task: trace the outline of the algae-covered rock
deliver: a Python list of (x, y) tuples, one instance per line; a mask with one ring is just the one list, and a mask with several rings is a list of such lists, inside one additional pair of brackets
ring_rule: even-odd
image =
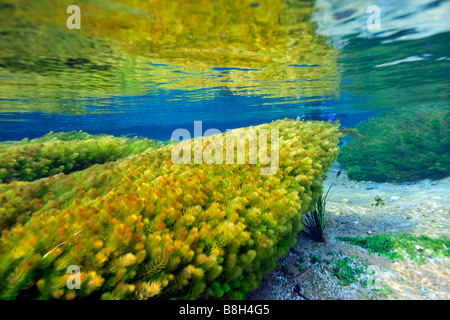
[(349, 178), (356, 180), (364, 180), (380, 182), (396, 182), (413, 181), (427, 178), (438, 179), (450, 175), (450, 109), (446, 107), (421, 107), (423, 108), (410, 109), (404, 108), (392, 111), (369, 119), (356, 126), (363, 138), (353, 138), (350, 143), (342, 147), (338, 160), (348, 171)]
[[(325, 174), (337, 156), (340, 133), (333, 124), (322, 122), (302, 122), (291, 120), (280, 120), (269, 124), (229, 131), (237, 137), (232, 155), (240, 158), (239, 143), (248, 140), (245, 164), (233, 163), (174, 163), (173, 157), (187, 144), (194, 152), (186, 160), (195, 160), (196, 151), (210, 152), (216, 156), (221, 148), (211, 151), (211, 146), (223, 139), (230, 139), (225, 133), (182, 142), (69, 174), (61, 174), (31, 182), (15, 182), (1, 185), (1, 210), (23, 206), (28, 201), (28, 208), (15, 211), (16, 223), (2, 231), (0, 250), (0, 298), (5, 299), (75, 299), (88, 297), (105, 299), (192, 298), (243, 298), (245, 293), (255, 288), (265, 274), (275, 266), (276, 259), (287, 253), (302, 225), (302, 214), (313, 207), (316, 199), (323, 192), (321, 184)], [(270, 174), (261, 174), (268, 166), (259, 153), (256, 164), (251, 164), (250, 146), (256, 143), (260, 151), (266, 144), (269, 157), (278, 155), (280, 160), (270, 163)], [(80, 290), (70, 289), (66, 283), (74, 284), (73, 270), (79, 269)], [(268, 131), (267, 141), (261, 140), (264, 128)], [(273, 148), (277, 139), (279, 148)]]

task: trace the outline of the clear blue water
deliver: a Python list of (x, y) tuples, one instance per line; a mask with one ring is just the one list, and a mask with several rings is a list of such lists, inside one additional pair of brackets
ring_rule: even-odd
[[(381, 17), (381, 30), (369, 31), (365, 23), (370, 15), (364, 12), (370, 2), (359, 1), (313, 1), (305, 4), (313, 13), (300, 17), (314, 30), (307, 30), (323, 45), (329, 45), (336, 58), (318, 60), (323, 53), (314, 46), (305, 47), (305, 58), (284, 58), (280, 63), (252, 66), (252, 62), (238, 63), (226, 62), (224, 66), (217, 65), (217, 61), (210, 62), (203, 55), (187, 66), (183, 52), (172, 55), (165, 53), (166, 44), (158, 58), (153, 59), (155, 49), (144, 49), (135, 54), (147, 59), (124, 65), (130, 73), (108, 72), (110, 67), (89, 76), (94, 64), (92, 52), (85, 49), (74, 52), (91, 63), (85, 73), (73, 73), (77, 66), (87, 66), (82, 60), (71, 60), (73, 64), (58, 69), (51, 61), (71, 55), (66, 51), (46, 53), (51, 51), (50, 44), (30, 36), (11, 40), (7, 35), (12, 30), (29, 30), (24, 26), (6, 15), (17, 7), (3, 6), (2, 41), (5, 49), (0, 65), (0, 141), (39, 137), (50, 131), (82, 130), (91, 133), (104, 133), (118, 135), (136, 135), (156, 139), (168, 139), (175, 128), (191, 128), (194, 121), (203, 121), (204, 128), (213, 127), (222, 130), (263, 123), (282, 118), (309, 115), (311, 119), (323, 119), (325, 114), (336, 114), (344, 126), (351, 126), (384, 110), (397, 108), (450, 104), (450, 1), (380, 1)], [(112, 66), (126, 61), (126, 55), (112, 54), (98, 49), (97, 54), (113, 61)], [(291, 39), (302, 39), (302, 28), (290, 34)], [(189, 46), (190, 51), (208, 44), (193, 41)], [(230, 56), (235, 39), (229, 40), (226, 55)], [(272, 79), (257, 79), (264, 71), (272, 75)], [(276, 86), (287, 86), (283, 93), (274, 93)], [(19, 55), (23, 63), (6, 63)], [(51, 33), (52, 29), (47, 26), (41, 33)], [(55, 32), (48, 37), (57, 37), (56, 30), (62, 30), (54, 26)], [(201, 63), (201, 71), (191, 68)], [(287, 4), (287, 11), (298, 3)], [(257, 43), (256, 37), (244, 42)], [(336, 71), (322, 71), (328, 66)], [(30, 21), (41, 21), (30, 15)], [(285, 72), (299, 72), (292, 76)], [(252, 5), (252, 9), (258, 9), (258, 5)]]

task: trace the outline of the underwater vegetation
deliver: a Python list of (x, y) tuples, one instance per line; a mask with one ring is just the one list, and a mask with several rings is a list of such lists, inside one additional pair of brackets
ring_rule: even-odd
[(345, 286), (356, 282), (358, 276), (365, 273), (367, 269), (365, 265), (358, 264), (355, 260), (347, 256), (342, 258), (336, 259), (336, 258), (331, 261), (334, 264), (332, 268), (333, 274), (337, 276), (340, 280), (339, 284)]
[[(340, 134), (336, 125), (324, 122), (303, 122), (291, 120), (279, 120), (250, 129), (279, 129), (279, 169), (274, 175), (261, 175), (261, 160), (253, 164), (174, 164), (170, 155), (176, 145), (186, 143), (195, 150), (200, 147), (190, 140), (148, 151), (66, 175), (62, 173), (30, 182), (15, 181), (9, 184), (0, 184), (0, 212), (2, 219), (7, 211), (9, 223), (3, 225), (0, 246), (0, 299), (79, 299), (83, 298), (104, 299), (180, 299), (213, 298), (240, 299), (257, 286), (264, 275), (275, 267), (276, 259), (287, 253), (302, 227), (302, 214), (314, 209), (316, 200), (322, 193), (322, 179), (338, 155)], [(79, 266), (81, 286), (79, 290), (70, 290), (66, 285), (71, 273), (67, 273), (68, 266)], [(231, 130), (240, 138), (250, 142), (249, 128)], [(207, 150), (210, 144), (222, 135), (218, 134), (203, 140), (201, 150)]]
[(329, 221), (325, 217), (327, 196), (331, 188), (331, 185), (330, 187), (324, 196), (320, 195), (319, 196), (316, 202), (316, 206), (314, 210), (305, 214), (304, 216), (303, 223), (306, 228), (302, 230), (311, 238), (315, 241), (320, 242), (325, 242), (324, 233), (325, 229), (327, 226)]
[(384, 201), (381, 197), (377, 195), (374, 200), (371, 204), (371, 206), (375, 207), (382, 206), (386, 204), (385, 199)]
[(423, 263), (425, 256), (441, 256), (450, 257), (450, 240), (444, 236), (437, 238), (432, 238), (426, 235), (396, 234), (382, 234), (365, 237), (337, 237), (338, 240), (362, 247), (373, 253), (377, 253), (387, 257), (390, 259), (395, 260), (407, 258), (415, 260), (418, 264)]
[(397, 109), (369, 119), (358, 124), (357, 128), (363, 138), (353, 138), (351, 142), (342, 147), (338, 160), (348, 171), (349, 178), (356, 180), (366, 180), (378, 182), (399, 182), (414, 181), (427, 178), (434, 179), (444, 178), (450, 174), (450, 111), (449, 107), (442, 108), (438, 107), (423, 107), (415, 109)]
[(96, 164), (100, 164), (142, 152), (151, 148), (155, 149), (164, 146), (163, 142), (140, 138), (121, 138), (105, 135), (92, 135), (82, 132), (68, 132), (50, 133), (40, 138), (31, 140), (26, 139), (16, 142), (0, 142), (0, 183), (8, 183), (15, 180), (20, 181), (31, 181), (60, 173), (68, 173), (86, 168)]

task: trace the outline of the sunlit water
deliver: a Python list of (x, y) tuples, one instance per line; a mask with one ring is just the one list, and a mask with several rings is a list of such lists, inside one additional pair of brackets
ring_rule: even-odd
[(172, 131), (177, 128), (192, 130), (194, 121), (202, 121), (204, 130), (211, 128), (223, 130), (300, 116), (325, 120), (332, 114), (347, 127), (387, 109), (434, 105), (449, 105), (450, 96), (450, 1), (429, 0), (377, 1), (381, 17), (379, 29), (370, 29), (367, 22), (371, 15), (367, 10), (373, 1), (326, 0), (308, 1), (255, 0), (245, 1), (85, 1), (81, 3), (81, 29), (69, 30), (66, 25), (68, 1), (9, 1), (0, 2), (0, 140), (16, 140), (38, 137), (50, 131), (82, 130), (91, 133), (105, 133), (117, 135), (137, 135), (157, 139), (169, 139)]
[[(343, 254), (337, 235), (357, 232), (360, 236), (402, 232), (446, 237), (444, 246), (433, 244), (433, 249), (412, 247), (421, 258), (436, 249), (448, 258), (450, 149), (450, 0), (76, 0), (80, 10), (80, 29), (70, 29), (68, 8), (74, 0), (0, 0), (0, 293), (0, 299), (57, 298), (99, 298), (108, 299), (173, 297), (196, 297), (205, 290), (205, 297), (243, 298), (244, 292), (261, 284), (259, 278), (277, 257), (286, 254), (302, 224), (316, 201), (316, 212), (330, 213), (330, 226), (322, 251), (336, 263)], [(193, 124), (201, 120), (203, 134), (207, 129), (225, 130), (261, 124), (284, 118), (340, 122), (339, 131), (348, 135), (337, 142), (337, 129), (328, 123), (277, 122), (283, 146), (278, 150), (278, 130), (271, 133), (271, 166), (279, 175), (254, 175), (254, 166), (208, 167), (203, 153), (204, 166), (173, 165), (177, 144), (162, 150), (176, 129), (186, 129), (198, 136)], [(386, 280), (396, 297), (416, 298), (405, 289), (414, 286), (421, 298), (448, 297), (448, 260), (440, 258), (425, 266), (402, 261), (392, 267), (394, 278)], [(84, 277), (82, 291), (62, 290), (65, 264), (81, 264)], [(331, 272), (315, 272), (311, 281), (292, 276), (326, 295), (331, 293), (319, 280), (341, 288), (330, 281)], [(296, 256), (295, 269), (307, 256), (294, 248), (286, 257)], [(295, 293), (299, 289), (273, 274), (286, 292)], [(258, 130), (259, 164), (262, 171), (261, 144), (262, 130)], [(296, 270), (277, 263), (276, 273)], [(315, 251), (316, 244), (299, 248), (305, 253)], [(317, 257), (314, 266), (324, 266)], [(338, 273), (326, 262), (326, 269)], [(193, 287), (184, 286), (193, 278)], [(349, 293), (336, 298), (349, 299)]]

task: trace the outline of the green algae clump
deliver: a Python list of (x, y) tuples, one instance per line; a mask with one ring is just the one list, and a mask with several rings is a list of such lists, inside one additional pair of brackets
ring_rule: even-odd
[(450, 107), (422, 107), (414, 109), (408, 109), (404, 108), (388, 112), (360, 123), (357, 127), (363, 138), (353, 138), (351, 142), (343, 146), (338, 159), (339, 163), (348, 170), (348, 178), (356, 180), (362, 180), (378, 182), (408, 182), (427, 178), (434, 179), (439, 179), (450, 175)]
[[(0, 246), (0, 299), (80, 299), (88, 297), (94, 299), (243, 299), (245, 294), (258, 286), (263, 276), (275, 267), (276, 259), (286, 254), (302, 227), (302, 213), (313, 209), (316, 200), (322, 193), (322, 179), (339, 153), (338, 142), (341, 135), (333, 124), (322, 122), (303, 122), (291, 120), (279, 120), (269, 124), (232, 130), (239, 137), (250, 144), (253, 137), (248, 134), (251, 128), (260, 135), (263, 129), (270, 131), (276, 129), (279, 133), (279, 167), (274, 174), (261, 175), (262, 162), (239, 164), (174, 164), (171, 155), (176, 145), (187, 143), (195, 150), (197, 138), (92, 167), (66, 175), (61, 174), (31, 182), (16, 182), (2, 185), (2, 194), (10, 189), (8, 199), (1, 203), (0, 210), (10, 209), (17, 197), (29, 203), (28, 213), (18, 210), (10, 217), (17, 217), (15, 222), (2, 231)], [(67, 287), (71, 274), (66, 271), (72, 266), (79, 267), (80, 290), (72, 290)], [(203, 150), (226, 134), (216, 134), (203, 140), (199, 148)], [(39, 205), (30, 206), (36, 198), (40, 199)], [(265, 146), (259, 139), (259, 148)], [(271, 144), (272, 134), (266, 143)], [(38, 191), (43, 186), (46, 192)]]

